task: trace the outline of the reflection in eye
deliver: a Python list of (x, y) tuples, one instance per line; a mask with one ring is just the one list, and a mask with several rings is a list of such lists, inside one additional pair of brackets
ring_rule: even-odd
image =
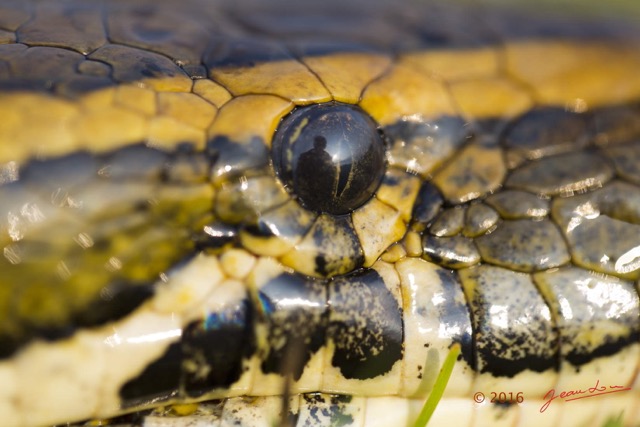
[[(313, 148), (301, 154), (294, 169), (294, 181), (298, 186), (297, 190), (300, 194), (313, 195), (320, 200), (331, 200), (333, 189), (338, 196), (342, 192), (340, 188), (335, 188), (336, 177), (337, 173), (333, 163), (333, 158), (326, 150), (327, 143), (325, 138), (320, 135), (314, 136), (314, 143)], [(305, 171), (312, 171), (316, 179), (305, 179)], [(348, 174), (348, 168), (343, 168), (341, 172), (346, 171)], [(338, 187), (342, 183), (338, 180)]]
[(358, 107), (340, 103), (328, 103), (300, 108), (284, 119), (274, 138), (272, 146), (272, 156), (276, 172), (288, 190), (294, 194), (307, 209), (317, 212), (324, 212), (336, 215), (346, 214), (357, 208), (370, 199), (380, 184), (385, 171), (385, 146), (374, 121)]

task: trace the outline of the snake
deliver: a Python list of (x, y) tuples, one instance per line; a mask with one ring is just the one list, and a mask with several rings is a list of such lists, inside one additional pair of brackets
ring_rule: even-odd
[(453, 346), (461, 350), (430, 425), (489, 426), (601, 426), (616, 416), (622, 426), (640, 425), (640, 32), (632, 20), (541, 13), (533, 8), (438, 1), (349, 1), (159, 0), (102, 1), (0, 0), (0, 415), (2, 426), (89, 425), (206, 426), (410, 426), (433, 389), (441, 365)]

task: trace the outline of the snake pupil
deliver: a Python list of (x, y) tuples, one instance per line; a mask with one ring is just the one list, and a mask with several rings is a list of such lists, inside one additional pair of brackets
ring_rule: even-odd
[(274, 138), (272, 149), (272, 156), (276, 172), (285, 185), (307, 209), (338, 215), (346, 214), (359, 207), (372, 197), (381, 181), (385, 171), (385, 146), (374, 121), (358, 107), (339, 103), (327, 103), (297, 109), (284, 119)]

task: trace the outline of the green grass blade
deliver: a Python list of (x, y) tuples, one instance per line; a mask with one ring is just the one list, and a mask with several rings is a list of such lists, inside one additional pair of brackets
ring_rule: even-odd
[(617, 416), (619, 417), (609, 417), (606, 421), (603, 427), (623, 427), (623, 418), (624, 412), (622, 412)]
[(433, 389), (421, 411), (413, 427), (426, 427), (442, 396), (446, 388), (456, 361), (461, 349), (460, 344), (456, 343), (451, 348), (440, 370), (440, 372), (435, 382)]

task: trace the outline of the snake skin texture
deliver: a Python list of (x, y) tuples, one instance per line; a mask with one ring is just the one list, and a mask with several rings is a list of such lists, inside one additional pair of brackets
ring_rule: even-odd
[(640, 24), (624, 17), (575, 16), (530, 8), (441, 1), (133, 0), (0, 0), (0, 426), (90, 425), (165, 426), (412, 426), (452, 345), (462, 348), (446, 390), (429, 426), (604, 426), (611, 418), (626, 426), (640, 426)]

